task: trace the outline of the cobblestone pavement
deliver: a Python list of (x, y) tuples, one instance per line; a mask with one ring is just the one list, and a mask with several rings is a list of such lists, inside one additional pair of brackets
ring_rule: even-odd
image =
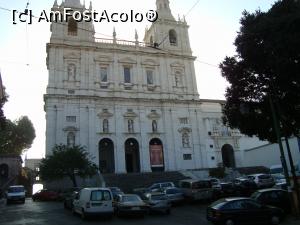
[[(0, 224), (7, 225), (56, 225), (70, 225), (99, 224), (99, 222), (103, 225), (121, 225), (123, 224), (140, 225), (207, 225), (211, 224), (206, 219), (205, 215), (206, 211), (206, 205), (198, 204), (178, 206), (172, 209), (171, 215), (148, 215), (143, 218), (121, 218), (115, 217), (111, 220), (104, 220), (99, 218), (86, 221), (82, 221), (79, 216), (75, 216), (68, 210), (63, 209), (63, 204), (60, 202), (32, 202), (31, 199), (27, 199), (25, 204), (0, 205)], [(288, 225), (299, 225), (300, 221), (289, 217), (281, 224)]]

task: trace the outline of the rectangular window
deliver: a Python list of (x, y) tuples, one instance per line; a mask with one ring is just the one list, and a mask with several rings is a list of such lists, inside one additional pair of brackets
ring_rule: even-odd
[(131, 83), (131, 74), (130, 67), (124, 67), (124, 83)]
[(147, 79), (147, 84), (149, 85), (153, 85), (154, 83), (154, 78), (153, 80), (154, 76), (153, 70), (148, 70), (146, 71)]
[(107, 82), (108, 80), (108, 72), (107, 67), (101, 67), (100, 70), (101, 82)]
[(67, 116), (66, 119), (67, 122), (76, 122), (76, 116)]
[(180, 124), (188, 124), (188, 118), (180, 118), (179, 121), (180, 119)]
[(183, 154), (183, 159), (186, 160), (192, 160), (192, 155), (190, 154)]

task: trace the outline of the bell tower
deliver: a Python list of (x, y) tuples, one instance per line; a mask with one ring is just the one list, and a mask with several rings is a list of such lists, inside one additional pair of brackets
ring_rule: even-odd
[(170, 7), (170, 3), (169, 0), (156, 0), (156, 10), (158, 14), (158, 19), (151, 25), (150, 29), (146, 29), (144, 38), (144, 42), (145, 42), (154, 47), (171, 51), (175, 53), (178, 52), (184, 53), (190, 55), (192, 54), (190, 46), (188, 31), (189, 26), (187, 24), (184, 18), (180, 18), (179, 17), (177, 21), (172, 14)]
[[(94, 41), (94, 35), (95, 31), (94, 29), (93, 22), (80, 21), (76, 21), (73, 16), (69, 16), (67, 21), (56, 21), (51, 24), (51, 42), (72, 41), (85, 42), (89, 42)], [(65, 15), (63, 14), (65, 9), (70, 8), (70, 14), (73, 15), (75, 11), (78, 12), (83, 13), (85, 10), (92, 11), (92, 3), (90, 2), (89, 8), (86, 8), (84, 4), (81, 4), (80, 0), (68, 0), (62, 1), (61, 5), (57, 5), (57, 0), (55, 0), (53, 6), (51, 10), (53, 12), (60, 12), (61, 15)], [(61, 17), (63, 20), (63, 16)]]

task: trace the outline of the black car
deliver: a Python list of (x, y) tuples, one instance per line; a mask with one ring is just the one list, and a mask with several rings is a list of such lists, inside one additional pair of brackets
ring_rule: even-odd
[(250, 198), (254, 199), (262, 204), (274, 206), (282, 209), (286, 212), (290, 212), (291, 210), (291, 204), (289, 200), (288, 192), (285, 190), (276, 189), (272, 188), (273, 189), (265, 189), (259, 190), (252, 194)]
[(236, 196), (239, 196), (248, 197), (257, 190), (257, 186), (255, 182), (252, 180), (248, 178), (244, 178), (240, 177), (242, 178), (236, 178), (233, 182), (235, 193)]
[(220, 193), (221, 191), (221, 196), (223, 197), (227, 197), (234, 196), (235, 194), (235, 187), (233, 183), (231, 182), (221, 182), (220, 184), (221, 188)]
[(274, 224), (279, 224), (282, 219), (284, 215), (283, 210), (275, 207), (260, 204), (260, 203), (250, 198), (234, 197), (236, 198), (224, 198), (217, 201), (211, 204), (207, 209), (207, 219), (212, 222), (216, 224), (234, 225), (237, 224), (265, 224), (269, 223)]

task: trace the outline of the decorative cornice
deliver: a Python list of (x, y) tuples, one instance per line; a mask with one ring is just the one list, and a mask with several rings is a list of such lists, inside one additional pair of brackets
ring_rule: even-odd
[(150, 119), (159, 119), (161, 117), (160, 114), (159, 114), (156, 112), (152, 112), (146, 116)]
[(99, 118), (109, 118), (113, 116), (114, 115), (107, 110), (103, 110), (103, 111), (97, 114)]
[(135, 113), (130, 111), (127, 111), (123, 116), (126, 118), (135, 118), (139, 116)]

